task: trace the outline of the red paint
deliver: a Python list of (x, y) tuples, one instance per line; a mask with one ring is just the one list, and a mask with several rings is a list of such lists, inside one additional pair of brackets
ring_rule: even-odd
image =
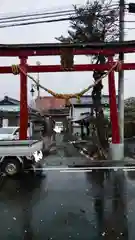
[[(60, 51), (59, 47), (57, 48), (53, 48), (53, 47), (49, 49), (45, 50), (45, 48), (43, 48), (39, 50), (39, 47), (34, 47), (34, 45), (31, 49), (26, 47), (19, 48), (21, 49), (14, 47), (10, 48), (6, 48), (0, 49), (0, 56), (3, 57), (14, 57), (18, 56), (22, 57), (29, 56), (47, 56), (60, 55)], [(131, 46), (127, 46), (129, 47), (117, 47), (111, 48), (113, 47), (107, 49), (89, 48), (79, 49), (73, 50), (73, 54), (76, 55), (93, 55), (101, 53), (107, 56), (119, 53), (120, 51), (126, 53), (131, 53), (135, 52), (135, 47)]]
[[(66, 72), (68, 71), (64, 71), (60, 65), (42, 65), (38, 66), (34, 65), (27, 65), (26, 68), (27, 72), (31, 73), (42, 72)], [(92, 71), (96, 70), (107, 71), (110, 69), (110, 64), (108, 63), (106, 64), (100, 64), (102, 65), (96, 64), (84, 64), (74, 65), (72, 72), (73, 71)], [(124, 70), (135, 70), (135, 63), (125, 63), (121, 65), (121, 68)], [(12, 73), (12, 68), (9, 66), (0, 66), (0, 74), (3, 74)]]
[[(110, 64), (108, 63), (104, 64), (82, 64), (74, 65), (72, 70), (70, 71), (93, 71), (95, 70), (100, 71), (98, 70), (104, 71), (108, 71), (110, 68)], [(65, 72), (61, 66), (62, 65), (41, 65), (39, 66), (28, 66), (27, 69), (28, 72), (63, 72), (63, 71)], [(124, 70), (135, 70), (135, 63), (124, 63), (126, 64), (122, 64), (121, 67)], [(114, 63), (115, 65), (115, 62)]]
[[(41, 66), (43, 65), (37, 66), (28, 66), (26, 62), (28, 56), (47, 56), (60, 55), (61, 53), (60, 49), (63, 47), (56, 43), (55, 46), (48, 44), (38, 44), (37, 46), (33, 44), (26, 44), (24, 45), (0, 45), (0, 56), (5, 57), (15, 57), (20, 56), (20, 65), (23, 70), (27, 72), (63, 72), (63, 68), (59, 65)], [(114, 47), (95, 45), (87, 47), (88, 45), (73, 47), (73, 55), (95, 55), (101, 53), (107, 56), (118, 54), (119, 52), (130, 53), (135, 53), (135, 43), (129, 44), (129, 46), (127, 41), (125, 48), (122, 44)], [(110, 107), (110, 114), (112, 126), (112, 143), (119, 144), (120, 142), (119, 126), (118, 121), (118, 116), (116, 100), (115, 82), (114, 75), (114, 71), (108, 75), (109, 81), (109, 85)], [(20, 72), (20, 139), (24, 141), (27, 137), (28, 116), (27, 93), (27, 78), (24, 74)], [(75, 65), (72, 71), (93, 71), (95, 70), (108, 71), (111, 67), (113, 63), (113, 58), (109, 56), (109, 63), (103, 65), (89, 64)], [(135, 70), (135, 63), (125, 63), (121, 66), (123, 70)], [(7, 73), (12, 73), (12, 68), (5, 66), (0, 66), (0, 74)]]
[[(26, 140), (27, 138), (28, 119), (28, 110), (27, 93), (27, 76), (26, 76), (22, 73), (20, 73), (20, 131), (19, 136), (20, 140)], [(20, 59), (20, 66), (25, 72), (26, 70), (26, 66), (27, 58), (25, 57), (21, 58)]]
[[(120, 142), (119, 124), (118, 119), (118, 114), (116, 98), (115, 81), (114, 71), (112, 71), (108, 76), (109, 93), (110, 110), (110, 116), (112, 131), (112, 143), (115, 144), (119, 144)], [(113, 59), (114, 58), (110, 57), (108, 59), (110, 63), (112, 63), (113, 66)]]

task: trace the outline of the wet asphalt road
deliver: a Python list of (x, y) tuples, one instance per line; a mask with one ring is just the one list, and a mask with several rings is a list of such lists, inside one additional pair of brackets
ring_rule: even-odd
[[(51, 239), (58, 240), (66, 240), (70, 239), (77, 240), (100, 240), (98, 239), (113, 240), (118, 239), (131, 240), (135, 239), (135, 232), (134, 228), (135, 218), (135, 172), (111, 171), (93, 171), (90, 173), (77, 172), (77, 173), (53, 171), (46, 172), (46, 178), (34, 178), (27, 175), (23, 176), (19, 179), (10, 179), (6, 178), (0, 186), (0, 239), (5, 240), (47, 240)], [(50, 157), (54, 162), (55, 154)], [(79, 156), (75, 156), (77, 159)]]

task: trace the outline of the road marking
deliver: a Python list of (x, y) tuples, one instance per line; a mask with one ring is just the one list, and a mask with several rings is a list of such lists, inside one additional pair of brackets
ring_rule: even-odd
[(65, 173), (65, 172), (69, 173), (67, 172), (72, 173), (80, 173), (84, 172), (82, 173), (88, 172), (92, 172), (92, 170), (60, 170), (61, 173)]
[(53, 171), (68, 172), (91, 172), (93, 170), (111, 170), (118, 171), (116, 170), (131, 171), (135, 171), (135, 166), (119, 166), (115, 167), (111, 166), (109, 167), (83, 167), (77, 168), (73, 167), (75, 168), (65, 167), (49, 167), (39, 168), (35, 168), (35, 170), (36, 170), (39, 171), (37, 170)]

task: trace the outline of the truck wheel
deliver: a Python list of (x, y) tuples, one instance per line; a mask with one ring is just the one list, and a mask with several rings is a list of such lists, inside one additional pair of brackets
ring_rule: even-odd
[(14, 159), (16, 158), (12, 159), (4, 159), (4, 163), (3, 161), (1, 168), (2, 172), (6, 173), (8, 176), (13, 176), (17, 174), (21, 171), (21, 164), (18, 159)]

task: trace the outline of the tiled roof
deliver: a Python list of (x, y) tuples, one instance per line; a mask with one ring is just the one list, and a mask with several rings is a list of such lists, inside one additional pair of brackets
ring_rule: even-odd
[[(76, 105), (81, 105), (79, 104), (86, 105), (92, 105), (93, 104), (92, 97), (91, 95), (85, 95), (81, 97), (79, 103), (78, 100), (75, 98), (73, 98), (70, 100), (71, 104)], [(109, 104), (109, 95), (102, 95), (102, 96), (101, 100), (102, 104)], [(118, 103), (118, 97), (117, 95), (116, 100)]]
[[(20, 101), (17, 100), (7, 96), (4, 97), (4, 98), (0, 100), (0, 112), (20, 112)], [(37, 112), (37, 111), (28, 105), (28, 107), (29, 113), (33, 113)]]
[(40, 97), (35, 100), (36, 104), (36, 109), (40, 111), (44, 110), (55, 109), (60, 109), (65, 108), (65, 100), (63, 99), (57, 99), (53, 97), (49, 96), (43, 96), (45, 97)]
[(0, 105), (4, 105), (2, 104), (7, 105), (19, 105), (20, 103), (21, 102), (17, 100), (7, 96), (3, 96), (5, 97), (2, 99), (0, 99)]

